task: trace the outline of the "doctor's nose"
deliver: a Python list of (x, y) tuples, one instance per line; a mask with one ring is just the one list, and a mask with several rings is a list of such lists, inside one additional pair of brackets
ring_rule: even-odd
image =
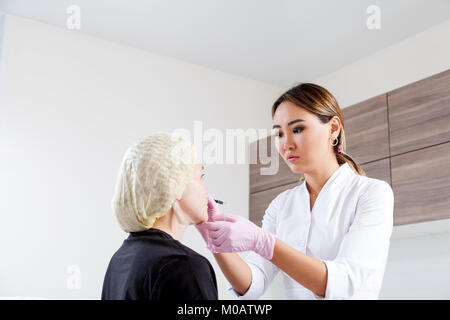
[(295, 149), (295, 143), (293, 139), (293, 138), (286, 136), (283, 143), (283, 149), (286, 150), (290, 150)]

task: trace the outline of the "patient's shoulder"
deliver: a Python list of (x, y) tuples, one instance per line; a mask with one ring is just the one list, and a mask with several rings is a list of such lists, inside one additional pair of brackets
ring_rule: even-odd
[(164, 258), (161, 262), (160, 267), (167, 270), (172, 269), (180, 269), (189, 270), (192, 272), (202, 272), (209, 271), (213, 270), (213, 269), (209, 261), (203, 256), (199, 254), (194, 251), (193, 253), (185, 254), (181, 254), (171, 255)]

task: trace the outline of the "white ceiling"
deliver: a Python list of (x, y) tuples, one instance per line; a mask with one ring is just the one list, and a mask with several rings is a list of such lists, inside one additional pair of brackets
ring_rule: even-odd
[[(173, 57), (200, 65), (282, 86), (289, 86), (300, 81), (313, 81), (319, 77), (334, 71), (361, 58), (450, 18), (450, 0), (256, 0), (0, 0), (0, 11), (29, 18), (49, 24), (65, 27), (67, 17), (66, 8), (73, 3), (81, 8), (81, 31), (102, 38), (144, 49), (154, 53)], [(366, 8), (373, 3), (381, 8), (381, 30), (369, 30), (366, 26)]]

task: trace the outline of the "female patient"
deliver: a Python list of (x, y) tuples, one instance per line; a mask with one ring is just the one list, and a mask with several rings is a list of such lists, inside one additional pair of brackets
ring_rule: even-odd
[(208, 194), (203, 179), (203, 166), (197, 162), (194, 147), (191, 143), (181, 137), (162, 132), (158, 132), (140, 141), (129, 148), (125, 153), (117, 181), (116, 190), (113, 200), (113, 209), (121, 228), (130, 234), (112, 257), (105, 275), (101, 299), (138, 299), (157, 300), (172, 299), (195, 300), (218, 300), (216, 277), (213, 268), (207, 259), (181, 243), (182, 238), (187, 226), (200, 223), (208, 220)]

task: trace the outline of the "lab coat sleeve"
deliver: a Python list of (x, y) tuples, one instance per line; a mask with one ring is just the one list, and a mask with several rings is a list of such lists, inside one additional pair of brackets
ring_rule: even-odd
[(319, 299), (377, 299), (380, 291), (385, 269), (393, 226), (394, 195), (391, 187), (387, 182), (379, 180), (375, 183), (372, 183), (358, 199), (354, 220), (343, 240), (339, 249), (337, 256), (334, 260), (324, 260), (327, 268), (327, 284), (325, 297), (315, 296)]
[[(229, 285), (229, 292), (240, 300), (255, 300), (264, 294), (266, 290), (279, 271), (279, 268), (270, 262), (254, 252), (250, 252), (243, 260), (247, 263), (251, 270), (252, 278), (251, 285), (245, 294), (241, 295), (235, 291), (231, 285)], [(262, 222), (262, 228), (269, 231), (274, 235), (276, 235), (276, 217), (278, 210), (277, 201), (279, 200), (277, 196), (269, 205), (264, 214)]]

